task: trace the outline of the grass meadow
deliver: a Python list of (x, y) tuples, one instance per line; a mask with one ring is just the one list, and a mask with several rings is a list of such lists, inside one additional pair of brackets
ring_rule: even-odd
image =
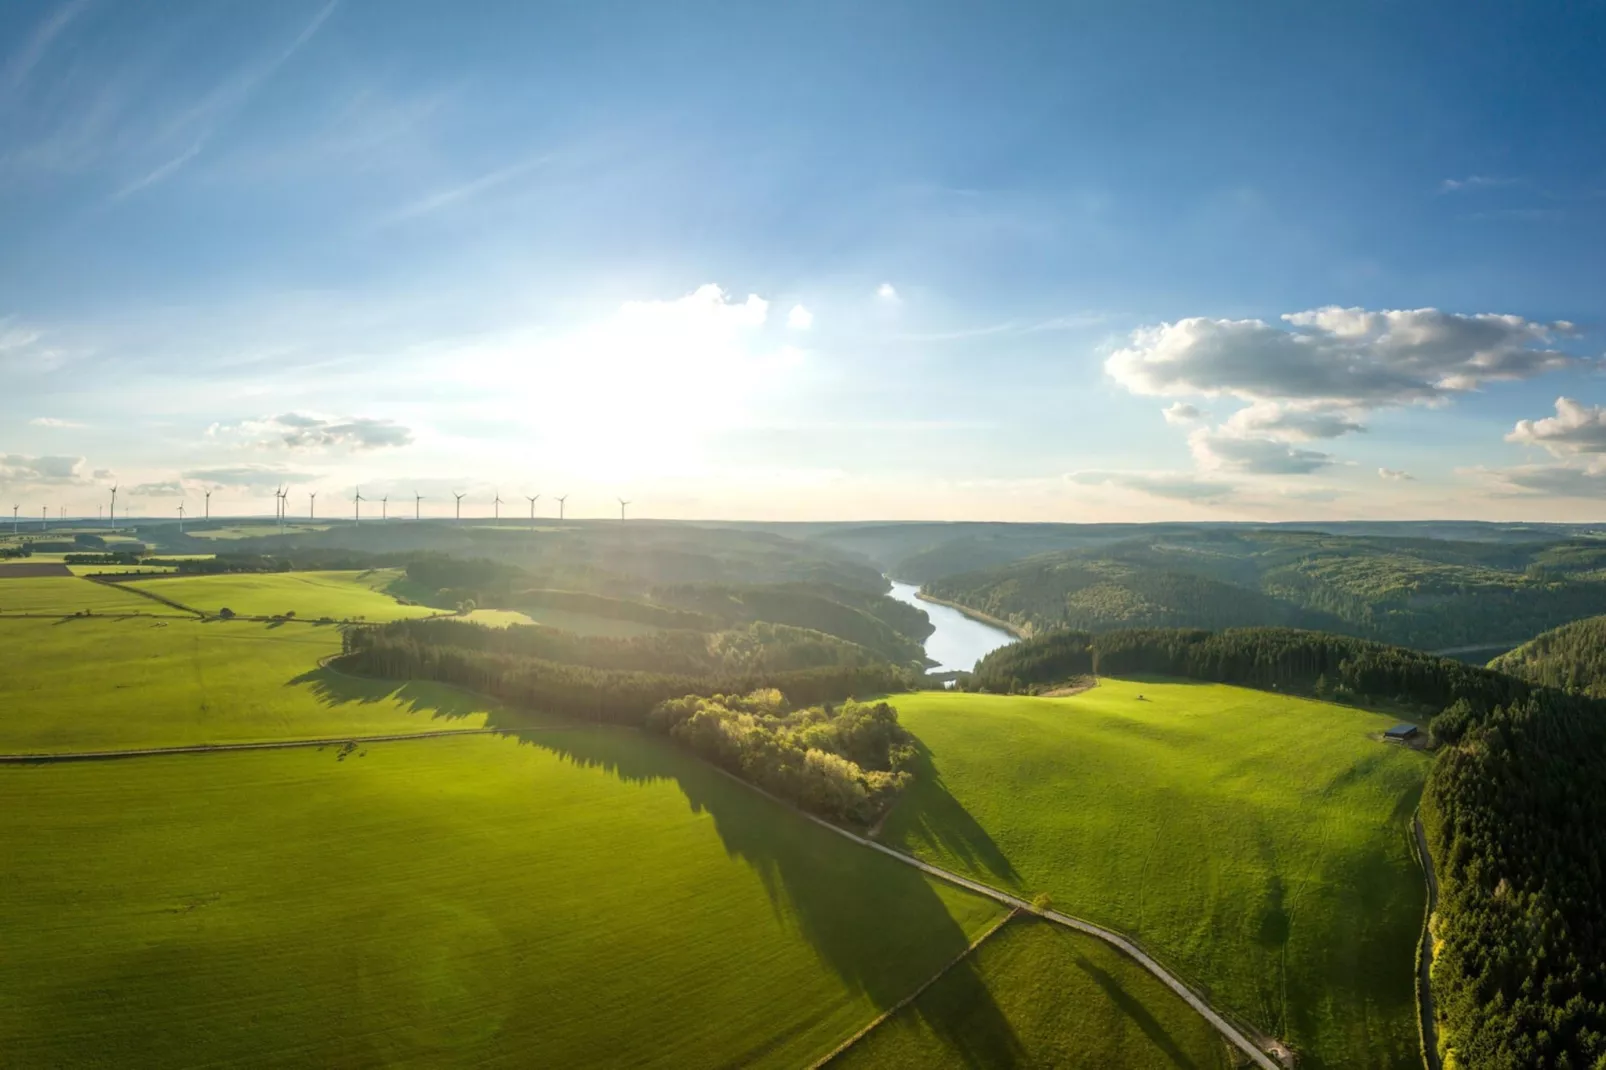
[(1051, 896), (1056, 907), (1128, 933), (1222, 1005), (1301, 1050), (1305, 1067), (1420, 1066), (1413, 1002), (1413, 961), (1425, 895), (1405, 829), (1427, 769), (1427, 756), (1370, 740), (1394, 719), (1347, 707), (1216, 685), (1105, 680), (1091, 692), (1055, 699), (928, 692), (896, 698), (902, 721), (920, 740), (925, 768), (884, 826), (882, 838), (933, 862), (997, 885)]
[[(355, 679), (317, 666), (320, 658), (340, 651), (340, 635), (336, 627), (244, 621), (201, 621), (189, 616), (112, 618), (100, 616), (54, 620), (0, 618), (0, 650), (5, 651), (5, 669), (0, 674), (0, 752), (21, 753), (113, 749), (482, 727), (496, 706), (458, 690), (426, 681), (392, 682)], [(136, 595), (128, 595), (156, 611), (175, 612)], [(65, 581), (100, 591), (98, 585), (71, 579)]]
[(396, 580), (400, 570), (368, 570), (217, 574), (129, 581), (128, 586), (150, 592), (213, 615), (225, 607), (242, 616), (272, 616), (292, 612), (304, 620), (328, 617), (337, 620), (361, 618), (372, 622), (433, 615), (439, 611), (421, 605), (403, 605), (382, 589)]
[(875, 1028), (830, 1065), (836, 1070), (927, 1070), (982, 1066), (1141, 1070), (1226, 1070), (1234, 1065), (1237, 1053), (1214, 1028), (1150, 973), (1100, 940), (1036, 919), (1013, 919), (974, 953), (970, 969), (995, 997), (987, 1004), (970, 998), (970, 982), (964, 975), (942, 978), (912, 1003)]
[(154, 614), (160, 616), (182, 616), (179, 611), (134, 592), (71, 575), (49, 576), (8, 576), (0, 569), (0, 618), (7, 614), (65, 616), (81, 612), (100, 614)]
[[(0, 976), (0, 1062), (18, 1066), (665, 1066), (805, 1066), (918, 986), (997, 918), (1003, 908), (844, 841), (653, 739), (626, 731), (569, 728), (528, 738), (475, 736), (341, 748), (231, 753), (0, 768), (0, 922), (6, 957)], [(944, 984), (969, 1017), (999, 1015), (980, 976), (962, 966)]]

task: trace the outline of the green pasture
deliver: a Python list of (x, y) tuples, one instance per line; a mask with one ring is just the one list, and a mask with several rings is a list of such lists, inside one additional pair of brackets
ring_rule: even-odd
[(100, 614), (142, 614), (169, 617), (183, 617), (181, 611), (144, 597), (136, 592), (70, 575), (31, 577), (8, 576), (0, 567), (0, 617), (11, 614), (63, 616), (81, 612)]
[(264, 521), (260, 523), (245, 523), (230, 525), (225, 527), (192, 529), (186, 532), (189, 537), (198, 539), (223, 541), (274, 536), (282, 534), (289, 535), (326, 531), (332, 525), (306, 522), (288, 523), (281, 529), (276, 523)]
[(1056, 907), (1129, 934), (1222, 1005), (1302, 1051), (1304, 1068), (1420, 1065), (1413, 1001), (1413, 964), (1425, 893), (1406, 835), (1427, 767), (1427, 756), (1371, 739), (1394, 718), (1347, 707), (1218, 685), (1105, 680), (1089, 693), (1057, 699), (928, 692), (896, 698), (902, 722), (919, 738), (926, 767), (888, 819), (882, 838), (933, 862), (1024, 894), (1049, 893)]
[[(191, 617), (70, 617), (62, 621), (0, 617), (0, 651), (4, 651), (4, 671), (0, 673), (0, 753), (21, 753), (112, 749), (420, 731), (482, 726), (499, 707), (455, 689), (426, 681), (395, 682), (360, 679), (317, 667), (320, 658), (341, 650), (337, 627), (243, 621), (201, 621)], [(140, 606), (171, 613), (166, 607), (139, 597)], [(97, 590), (86, 580), (63, 580)]]
[(531, 622), (579, 634), (613, 637), (627, 637), (654, 634), (662, 630), (657, 626), (642, 622), (606, 617), (556, 608), (537, 606), (525, 606), (520, 612), (527, 616)]
[(536, 623), (531, 617), (521, 611), (494, 609), (477, 609), (460, 618), (473, 623), (477, 623), (492, 627), (504, 628), (514, 625), (530, 625)]
[[(998, 917), (1001, 907), (842, 840), (654, 739), (626, 731), (568, 729), (514, 738), (477, 736), (399, 743), (0, 768), (0, 939), (0, 1062), (17, 1066), (663, 1066), (805, 1066), (913, 990)], [(950, 980), (971, 1017), (996, 1014), (989, 989), (964, 966)]]
[(128, 582), (129, 587), (145, 590), (215, 616), (224, 607), (241, 616), (272, 616), (293, 612), (300, 620), (328, 617), (335, 620), (362, 619), (374, 622), (432, 615), (438, 611), (419, 605), (403, 605), (382, 590), (399, 576), (399, 570), (388, 570), (237, 573), (175, 577)]
[[(947, 974), (912, 1003), (872, 1030), (833, 1063), (833, 1070), (938, 1070), (967, 1067), (1068, 1068), (1086, 1070), (1206, 1070), (1231, 1068), (1239, 1055), (1211, 1025), (1154, 976), (1102, 941), (1038, 919), (1014, 919), (973, 953), (966, 971)], [(973, 998), (976, 978), (991, 995), (990, 1001)]]

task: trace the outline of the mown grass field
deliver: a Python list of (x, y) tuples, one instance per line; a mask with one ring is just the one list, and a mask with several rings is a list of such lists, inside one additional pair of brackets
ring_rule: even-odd
[[(574, 728), (517, 740), (487, 736), (373, 745), (342, 756), (337, 747), (0, 768), (0, 937), (0, 1062), (17, 1066), (775, 1066), (805, 1066), (916, 987), (996, 919), (1003, 908), (844, 841), (651, 738), (624, 731)], [(986, 1015), (990, 992), (971, 974), (967, 1013)]]
[(661, 630), (658, 626), (641, 622), (606, 617), (549, 607), (532, 606), (519, 610), (533, 622), (578, 634), (614, 637), (626, 637), (653, 634)]
[(181, 612), (131, 591), (70, 575), (28, 577), (8, 576), (0, 569), (0, 617), (6, 614), (27, 614), (63, 616), (81, 612), (100, 614), (153, 614), (161, 616), (184, 616)]
[[(4, 651), (4, 671), (0, 671), (0, 753), (76, 751), (421, 731), (484, 726), (495, 705), (449, 687), (423, 681), (401, 683), (355, 679), (317, 666), (320, 658), (340, 651), (340, 636), (336, 627), (239, 621), (201, 621), (189, 616), (112, 618), (99, 616), (63, 620), (9, 619), (0, 614), (0, 651)], [(141, 607), (175, 612), (131, 593)], [(84, 580), (68, 580), (94, 590), (103, 589)]]
[[(831, 1064), (841, 1070), (935, 1070), (980, 1066), (1146, 1070), (1230, 1068), (1237, 1053), (1215, 1029), (1152, 975), (1102, 941), (1035, 919), (1017, 918), (975, 951), (970, 972), (945, 976), (913, 1002), (872, 1031)], [(994, 996), (990, 1002), (973, 999), (975, 978)]]
[(1030, 894), (1047, 891), (1058, 908), (1130, 934), (1223, 1005), (1303, 1051), (1305, 1067), (1420, 1066), (1412, 992), (1414, 952), (1425, 895), (1405, 830), (1427, 769), (1427, 756), (1368, 739), (1394, 721), (1386, 715), (1226, 686), (1106, 680), (1084, 695), (1055, 699), (928, 692), (897, 698), (901, 720), (920, 740), (930, 765), (888, 820), (881, 838), (948, 868)]
[(383, 621), (431, 615), (440, 612), (421, 605), (403, 605), (383, 590), (400, 575), (399, 570), (370, 570), (221, 574), (128, 581), (130, 587), (146, 590), (210, 614), (216, 614), (224, 607), (241, 616), (270, 616), (292, 612), (301, 620), (327, 617), (337, 620), (359, 619)]

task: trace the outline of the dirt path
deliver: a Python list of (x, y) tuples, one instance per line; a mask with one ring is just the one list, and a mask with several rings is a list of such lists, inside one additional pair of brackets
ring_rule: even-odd
[(500, 735), (549, 730), (537, 728), (478, 728), (474, 729), (446, 729), (420, 732), (293, 739), (234, 743), (182, 745), (165, 747), (68, 752), (47, 752), (0, 754), (0, 764), (42, 764), (136, 758), (174, 755), (303, 748), (350, 744), (363, 745), (370, 743), (431, 739), (455, 736), (496, 734)]
[(993, 887), (941, 868), (847, 830), (785, 802), (712, 763), (709, 767), (753, 791), (785, 806), (806, 819), (861, 846), (874, 850), (941, 880), (992, 899), (1018, 911), (1030, 912), (1055, 923), (1100, 939), (1122, 951), (1169, 987), (1262, 1070), (1284, 1070), (1284, 1065), (1275, 1060), (1185, 983), (1125, 937), (1079, 918), (1052, 910), (1038, 910), (1025, 900)]
[(1428, 901), (1418, 958), (1418, 972), (1417, 983), (1418, 1007), (1424, 1062), (1427, 1070), (1441, 1070), (1436, 1033), (1436, 1013), (1431, 987), (1431, 971), (1433, 955), (1433, 939), (1426, 920), (1437, 908), (1438, 882), (1419, 812), (1413, 818), (1413, 832), (1424, 873)]
[(1004, 928), (1010, 922), (1022, 914), (1018, 908), (1006, 914), (971, 942), (967, 948), (940, 969), (912, 992), (879, 1015), (872, 1021), (825, 1056), (810, 1065), (810, 1070), (816, 1070), (834, 1061), (879, 1026), (912, 1003), (950, 971), (977, 950), (982, 944)]

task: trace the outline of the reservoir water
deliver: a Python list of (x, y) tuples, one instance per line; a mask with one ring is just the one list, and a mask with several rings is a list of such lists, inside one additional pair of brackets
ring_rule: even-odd
[(993, 650), (1016, 641), (1016, 637), (1011, 633), (973, 619), (953, 608), (919, 599), (916, 585), (892, 581), (890, 596), (921, 609), (927, 613), (936, 630), (925, 641), (925, 654), (939, 664), (931, 668), (931, 672), (970, 671), (978, 660)]

